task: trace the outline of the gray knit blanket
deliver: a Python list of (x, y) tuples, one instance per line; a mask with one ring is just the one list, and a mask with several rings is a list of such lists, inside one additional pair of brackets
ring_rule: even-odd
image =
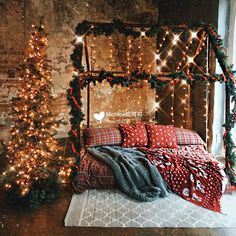
[(113, 171), (118, 185), (123, 192), (132, 198), (142, 201), (152, 201), (159, 197), (166, 197), (169, 191), (165, 181), (162, 177), (157, 168), (152, 165), (142, 152), (133, 149), (118, 147), (120, 146), (103, 146), (99, 147), (95, 147), (87, 149), (89, 153), (98, 159), (104, 162), (111, 167)]

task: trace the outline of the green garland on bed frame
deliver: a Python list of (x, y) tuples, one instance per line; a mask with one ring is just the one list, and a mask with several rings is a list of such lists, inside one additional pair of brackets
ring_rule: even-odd
[[(82, 103), (81, 100), (81, 95), (79, 91), (86, 87), (88, 84), (92, 83), (95, 85), (105, 80), (112, 86), (116, 85), (125, 86), (129, 86), (140, 81), (146, 81), (151, 84), (151, 88), (161, 89), (166, 87), (170, 83), (174, 83), (179, 81), (179, 79), (184, 80), (191, 84), (194, 81), (199, 80), (213, 83), (217, 81), (226, 83), (227, 89), (232, 102), (234, 102), (234, 107), (227, 115), (226, 120), (224, 125), (225, 131), (223, 138), (224, 144), (226, 151), (226, 163), (225, 170), (229, 177), (232, 185), (236, 186), (236, 174), (234, 169), (236, 162), (235, 145), (232, 138), (231, 130), (234, 126), (236, 121), (236, 91), (234, 73), (231, 66), (227, 64), (227, 57), (225, 54), (222, 40), (219, 35), (218, 36), (215, 26), (206, 24), (200, 23), (198, 24), (194, 24), (187, 28), (188, 29), (201, 28), (209, 36), (209, 40), (213, 48), (216, 57), (222, 69), (223, 74), (198, 74), (186, 73), (182, 71), (168, 74), (167, 77), (171, 78), (170, 81), (163, 81), (158, 79), (157, 75), (153, 74), (149, 74), (145, 71), (133, 71), (129, 76), (114, 76), (111, 72), (101, 71), (98, 77), (89, 76), (85, 77), (81, 77), (81, 75), (84, 71), (82, 64), (82, 58), (83, 44), (76, 44), (71, 57), (73, 64), (75, 73), (70, 83), (70, 87), (68, 90), (68, 101), (71, 108), (70, 115), (71, 129), (69, 133), (72, 143), (72, 149), (75, 159), (75, 163), (72, 167), (71, 181), (73, 185), (73, 180), (77, 177), (80, 163), (80, 151), (81, 149), (80, 134), (78, 134), (78, 128), (83, 120), (84, 119), (84, 115), (81, 110)], [(126, 36), (131, 36), (134, 38), (140, 37), (141, 35), (140, 31), (136, 31), (131, 28), (126, 26), (122, 21), (115, 20), (109, 24), (104, 23), (94, 26), (90, 23), (86, 21), (78, 24), (76, 28), (76, 35), (80, 36), (94, 34), (95, 36), (100, 35), (110, 36), (112, 34), (116, 32), (122, 33)], [(169, 28), (155, 25), (145, 32), (146, 37), (152, 37), (158, 34), (161, 30)], [(178, 29), (173, 29), (173, 31), (178, 31)]]

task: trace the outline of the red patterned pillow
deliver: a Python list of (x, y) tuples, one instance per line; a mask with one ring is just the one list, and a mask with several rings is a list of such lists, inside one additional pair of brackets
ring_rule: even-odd
[(125, 147), (138, 147), (147, 146), (148, 144), (148, 140), (147, 131), (144, 123), (138, 123), (136, 124), (121, 124), (119, 125), (121, 129), (123, 138), (123, 141), (122, 146)]
[(149, 144), (150, 148), (178, 148), (176, 140), (175, 130), (173, 126), (171, 125), (167, 126), (163, 125), (146, 125), (149, 138)]
[(117, 128), (87, 128), (84, 130), (84, 134), (85, 144), (89, 146), (89, 147), (107, 145), (121, 145), (122, 141), (122, 138), (120, 130)]
[(79, 171), (78, 171), (76, 176), (72, 181), (73, 185), (78, 192), (81, 192), (87, 189), (96, 188), (115, 188), (116, 184), (116, 182), (114, 174), (111, 168), (103, 162), (97, 159), (87, 152), (81, 159), (80, 164)]
[(202, 139), (195, 131), (186, 129), (180, 128), (175, 127), (175, 130), (177, 142), (180, 145), (192, 145), (199, 144), (206, 145), (204, 141)]

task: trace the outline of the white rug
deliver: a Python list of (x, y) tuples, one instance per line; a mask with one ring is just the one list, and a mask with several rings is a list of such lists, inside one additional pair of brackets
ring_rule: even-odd
[(132, 199), (117, 190), (88, 190), (81, 194), (74, 194), (71, 201), (65, 220), (65, 226), (109, 227), (208, 227), (213, 228), (232, 227), (236, 227), (236, 194), (224, 194), (222, 200), (222, 206), (223, 210), (227, 215), (218, 213), (202, 208), (182, 199), (182, 198), (174, 194), (170, 194), (167, 198), (159, 198), (152, 202), (139, 202)]

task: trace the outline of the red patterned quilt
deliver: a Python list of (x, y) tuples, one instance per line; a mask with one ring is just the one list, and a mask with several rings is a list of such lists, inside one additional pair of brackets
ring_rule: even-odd
[(158, 148), (159, 149), (139, 148), (140, 151), (144, 152), (153, 165), (155, 165), (166, 181), (168, 185), (172, 190), (183, 198), (195, 204), (217, 212), (221, 212), (220, 200), (222, 196), (222, 182), (223, 178), (220, 172), (220, 169), (218, 161), (200, 145), (191, 145), (187, 146), (184, 146), (178, 149)]

